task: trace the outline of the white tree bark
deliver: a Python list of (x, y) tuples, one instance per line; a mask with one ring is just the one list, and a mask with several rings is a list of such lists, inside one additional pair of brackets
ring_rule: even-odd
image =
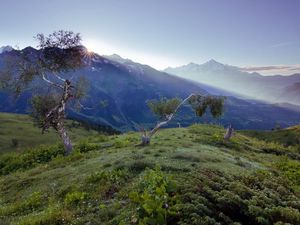
[(225, 132), (224, 138), (225, 140), (229, 140), (233, 135), (234, 137), (234, 130), (231, 125), (231, 123), (227, 129), (226, 130), (226, 134)]
[(174, 112), (169, 115), (167, 115), (165, 120), (158, 122), (154, 128), (147, 134), (147, 132), (143, 129), (141, 129), (142, 134), (141, 139), (142, 143), (137, 146), (144, 146), (149, 145), (152, 137), (161, 127), (169, 123), (174, 117), (177, 112), (181, 106), (185, 104), (188, 100), (194, 96), (197, 96), (197, 94), (193, 94), (195, 93), (191, 94), (186, 98), (178, 105), (174, 111)]
[(68, 80), (64, 80), (64, 86), (58, 85), (49, 81), (44, 75), (43, 78), (46, 82), (62, 88), (63, 90), (63, 94), (61, 99), (58, 105), (53, 108), (47, 113), (45, 121), (43, 127), (42, 132), (49, 129), (51, 125), (58, 133), (63, 142), (65, 151), (65, 155), (69, 155), (71, 152), (73, 148), (69, 137), (64, 127), (65, 114), (66, 106), (67, 101), (72, 97), (71, 88), (72, 90), (71, 82)]

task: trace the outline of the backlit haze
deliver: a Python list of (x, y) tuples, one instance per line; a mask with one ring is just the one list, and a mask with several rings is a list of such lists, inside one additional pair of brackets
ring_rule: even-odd
[(265, 75), (278, 74), (286, 75), (300, 72), (300, 1), (296, 0), (275, 1), (271, 0), (253, 0), (249, 1), (233, 0), (222, 1), (212, 0), (190, 0), (186, 1), (176, 0), (128, 0), (124, 1), (112, 0), (53, 0), (49, 1), (43, 0), (1, 0), (0, 23), (1, 27), (0, 46), (6, 45), (17, 46), (23, 48), (30, 45), (36, 48), (36, 43), (33, 37), (36, 33), (49, 33), (57, 29), (71, 30), (81, 33), (84, 45), (91, 51), (104, 55), (117, 54), (124, 58), (128, 58), (134, 61), (149, 65), (157, 69), (163, 69), (170, 66), (175, 67), (192, 62), (200, 64), (212, 59), (222, 63), (241, 67), (250, 72), (256, 71)]

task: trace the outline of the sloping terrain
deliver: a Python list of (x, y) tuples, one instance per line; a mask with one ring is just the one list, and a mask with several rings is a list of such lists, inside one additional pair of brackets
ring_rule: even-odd
[(177, 75), (181, 77), (217, 87), (218, 88), (222, 88), (228, 91), (248, 96), (251, 98), (269, 101), (276, 103), (281, 103), (283, 102), (300, 105), (300, 101), (296, 94), (299, 93), (299, 88), (296, 84), (300, 82), (300, 74), (295, 74), (288, 76), (278, 75), (268, 76), (264, 76), (256, 72), (252, 73), (246, 72), (241, 68), (220, 63), (214, 60), (211, 60), (203, 64), (198, 64), (192, 63), (182, 66), (174, 68), (169, 68), (165, 69), (165, 72)]
[[(41, 133), (41, 129), (37, 126), (33, 126), (34, 122), (32, 118), (27, 115), (14, 114), (8, 113), (0, 113), (0, 153), (6, 151), (17, 151), (22, 150), (33, 147), (43, 144), (51, 144), (60, 142), (59, 136), (53, 130), (43, 135)], [(77, 140), (85, 138), (89, 136), (97, 133), (97, 131), (86, 128), (82, 125), (77, 122), (71, 121), (67, 121), (66, 126), (69, 131), (71, 139)]]
[(280, 129), (280, 128), (270, 131), (263, 131), (249, 130), (241, 131), (242, 133), (255, 138), (266, 141), (271, 142), (279, 143), (285, 146), (300, 146), (300, 125), (296, 126), (289, 127), (285, 129)]
[(105, 136), (101, 135), (91, 136), (76, 145), (76, 151), (67, 157), (63, 157), (61, 146), (46, 146), (18, 153), (8, 153), (0, 155), (0, 218), (1, 224), (44, 224), (166, 224), (174, 225), (209, 224), (300, 224), (300, 175), (299, 151), (293, 146), (287, 148), (279, 144), (264, 142), (238, 133), (229, 141), (223, 141), (224, 130), (222, 127), (207, 125), (194, 125), (187, 128), (163, 129), (154, 136), (151, 145), (143, 148), (134, 146), (139, 143), (139, 134), (132, 132), (120, 135)]

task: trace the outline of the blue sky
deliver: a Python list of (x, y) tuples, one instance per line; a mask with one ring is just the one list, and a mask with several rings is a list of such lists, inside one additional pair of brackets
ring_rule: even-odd
[(169, 66), (177, 66), (191, 62), (202, 63), (212, 58), (223, 63), (246, 67), (256, 67), (272, 65), (291, 65), (300, 64), (300, 1), (295, 0), (150, 0), (44, 0), (0, 0), (1, 7), (0, 20), (1, 33), (0, 38), (0, 45), (17, 45), (21, 48), (29, 45), (37, 46), (33, 36), (38, 33), (48, 33), (60, 29), (72, 30), (81, 33), (85, 45), (90, 49), (100, 54), (110, 54), (117, 53), (123, 57), (147, 64), (159, 69)]

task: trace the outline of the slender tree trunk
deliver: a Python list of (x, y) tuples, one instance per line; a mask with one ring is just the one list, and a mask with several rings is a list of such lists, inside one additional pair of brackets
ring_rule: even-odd
[(141, 129), (142, 134), (141, 137), (141, 143), (135, 146), (145, 146), (149, 145), (151, 140), (151, 136), (147, 134), (146, 130), (142, 128)]
[(65, 130), (64, 127), (65, 126), (61, 126), (57, 131), (59, 135), (63, 142), (65, 151), (64, 154), (66, 156), (68, 155), (72, 152), (73, 148), (73, 147), (70, 140), (69, 136)]
[(150, 145), (151, 137), (146, 135), (147, 136), (142, 136), (141, 141), (142, 141), (141, 146), (145, 146)]
[(52, 109), (47, 113), (45, 123), (44, 122), (42, 133), (46, 130), (51, 126), (57, 131), (64, 145), (65, 153), (66, 156), (70, 154), (72, 152), (73, 148), (69, 137), (66, 131), (64, 126), (65, 114), (66, 104), (68, 100), (72, 97), (71, 90), (72, 88), (71, 83), (69, 80), (65, 80), (64, 84), (65, 85), (61, 87), (63, 90), (63, 94), (59, 104)]
[(224, 136), (225, 141), (226, 140), (229, 140), (233, 135), (234, 137), (234, 130), (230, 124), (229, 127), (228, 127)]

